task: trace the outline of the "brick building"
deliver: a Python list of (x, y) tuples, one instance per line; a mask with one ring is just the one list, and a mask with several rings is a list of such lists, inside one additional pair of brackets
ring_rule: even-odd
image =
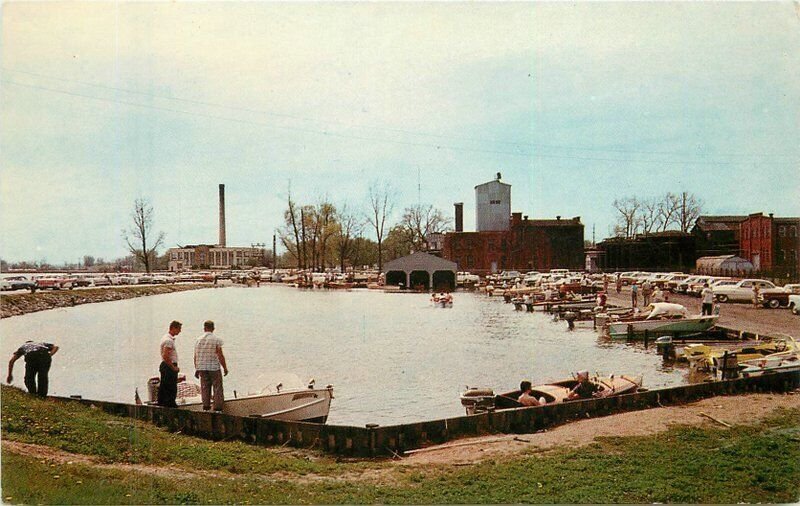
[(770, 272), (779, 275), (788, 274), (795, 277), (800, 271), (800, 238), (797, 233), (800, 228), (800, 218), (775, 218), (771, 212), (767, 217), (760, 213), (752, 213), (740, 224), (740, 255), (753, 263), (755, 270)]
[(228, 247), (216, 245), (200, 245), (190, 245), (180, 248), (171, 248), (167, 250), (169, 270), (174, 272), (194, 268), (223, 269), (240, 268), (263, 265), (264, 249), (252, 247)]
[(704, 215), (697, 219), (691, 231), (695, 239), (695, 249), (699, 257), (707, 256), (740, 255), (740, 224), (749, 218), (743, 215), (725, 216), (710, 216)]
[(634, 238), (610, 238), (598, 243), (597, 247), (600, 251), (597, 259), (600, 268), (606, 271), (635, 270), (651, 270), (688, 272), (694, 268), (698, 256), (695, 249), (696, 236), (678, 231), (665, 231), (655, 233), (638, 235)]

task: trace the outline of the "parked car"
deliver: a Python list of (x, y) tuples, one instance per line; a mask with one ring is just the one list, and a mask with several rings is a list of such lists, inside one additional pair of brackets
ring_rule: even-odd
[(665, 284), (664, 283), (664, 288), (670, 292), (677, 293), (680, 285), (685, 281), (691, 277), (686, 274), (672, 274), (667, 280)]
[(68, 278), (50, 277), (44, 277), (36, 279), (36, 287), (41, 290), (48, 289), (56, 290), (67, 289), (72, 289), (74, 286), (72, 280)]
[(788, 305), (791, 310), (793, 314), (798, 315), (800, 314), (800, 295), (793, 294), (789, 296)]
[(24, 276), (14, 276), (3, 279), (8, 283), (9, 289), (10, 290), (27, 289), (32, 291), (36, 289), (36, 283)]
[(779, 287), (772, 289), (766, 289), (759, 293), (759, 300), (764, 307), (775, 309), (789, 306), (789, 297), (794, 294), (796, 295), (800, 294), (800, 284), (790, 284), (783, 287)]
[(761, 290), (774, 289), (775, 285), (769, 281), (758, 279), (744, 279), (732, 285), (722, 284), (715, 285), (712, 289), (714, 295), (717, 301), (723, 303), (731, 301), (739, 301), (745, 302), (753, 300), (753, 289), (756, 284)]

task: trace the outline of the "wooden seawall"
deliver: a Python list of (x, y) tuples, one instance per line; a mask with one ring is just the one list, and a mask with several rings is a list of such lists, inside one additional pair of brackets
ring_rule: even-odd
[(786, 392), (800, 387), (800, 371), (796, 371), (745, 378), (657, 389), (621, 396), (499, 411), (402, 425), (382, 426), (372, 424), (362, 427), (268, 420), (257, 417), (242, 417), (210, 412), (200, 412), (151, 406), (58, 397), (54, 398), (63, 402), (79, 402), (99, 408), (111, 414), (147, 421), (176, 432), (216, 440), (239, 440), (258, 445), (287, 445), (304, 448), (313, 448), (336, 454), (358, 457), (384, 456), (445, 442), (462, 437), (501, 433), (526, 433), (559, 425), (575, 419), (644, 409), (673, 404), (680, 404), (718, 395), (728, 395), (758, 392)]

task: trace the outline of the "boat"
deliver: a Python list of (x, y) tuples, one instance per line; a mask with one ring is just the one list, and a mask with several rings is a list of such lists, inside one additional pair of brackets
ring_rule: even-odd
[(699, 343), (690, 344), (684, 347), (680, 358), (688, 362), (691, 368), (700, 371), (709, 371), (716, 370), (723, 356), (727, 354), (736, 354), (738, 361), (743, 362), (762, 358), (789, 349), (789, 343), (783, 339), (761, 342), (749, 343), (732, 348)]
[[(488, 388), (469, 388), (459, 396), (468, 416), (469, 415), (491, 411), (526, 407), (517, 401), (522, 392), (518, 389), (496, 395), (493, 390)], [(642, 387), (642, 377), (625, 375), (617, 376), (612, 374), (608, 376), (594, 376), (588, 380), (599, 388), (596, 397), (602, 398), (638, 392)], [(532, 395), (544, 404), (567, 402), (569, 393), (578, 383), (577, 378), (573, 378), (532, 387)]]
[(800, 371), (800, 347), (794, 339), (788, 336), (787, 345), (785, 350), (762, 357), (743, 361), (738, 361), (739, 374), (745, 378), (783, 372), (791, 372)]
[[(298, 421), (318, 423), (326, 423), (333, 397), (333, 385), (327, 385), (321, 389), (315, 388), (315, 380), (310, 380), (306, 387), (284, 388), (279, 382), (274, 389), (266, 388), (260, 393), (225, 399), (222, 412), (226, 414), (245, 417), (256, 416), (268, 419), (287, 421)], [(203, 411), (199, 384), (193, 382), (183, 381), (178, 384), (178, 394), (176, 400), (179, 409), (186, 409), (192, 411)], [(153, 377), (148, 382), (149, 405), (156, 404), (160, 377)]]
[(715, 325), (720, 315), (689, 315), (687, 309), (681, 305), (670, 303), (652, 303), (652, 308), (647, 316), (637, 320), (615, 322), (611, 321), (607, 324), (610, 337), (614, 339), (620, 339), (640, 337), (646, 332), (654, 336), (668, 334), (680, 334), (701, 332), (709, 329)]
[(453, 298), (451, 294), (447, 293), (438, 294), (434, 293), (431, 298), (434, 307), (449, 308), (453, 308)]

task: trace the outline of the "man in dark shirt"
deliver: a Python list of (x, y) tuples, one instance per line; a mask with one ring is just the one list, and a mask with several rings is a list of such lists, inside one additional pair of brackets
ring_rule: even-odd
[[(39, 343), (28, 340), (24, 343), (12, 356), (9, 362), (8, 369), (7, 383), (10, 383), (14, 380), (12, 375), (14, 364), (20, 357), (25, 356), (26, 369), (24, 382), (29, 392), (43, 397), (47, 396), (49, 381), (48, 376), (51, 365), (52, 357), (60, 348), (50, 343)], [(37, 385), (37, 376), (38, 378), (38, 388)]]
[(599, 389), (597, 385), (589, 381), (589, 375), (588, 371), (580, 371), (578, 374), (578, 384), (572, 389), (568, 395), (568, 400), (584, 399), (588, 399), (593, 397), (595, 393), (597, 393)]

